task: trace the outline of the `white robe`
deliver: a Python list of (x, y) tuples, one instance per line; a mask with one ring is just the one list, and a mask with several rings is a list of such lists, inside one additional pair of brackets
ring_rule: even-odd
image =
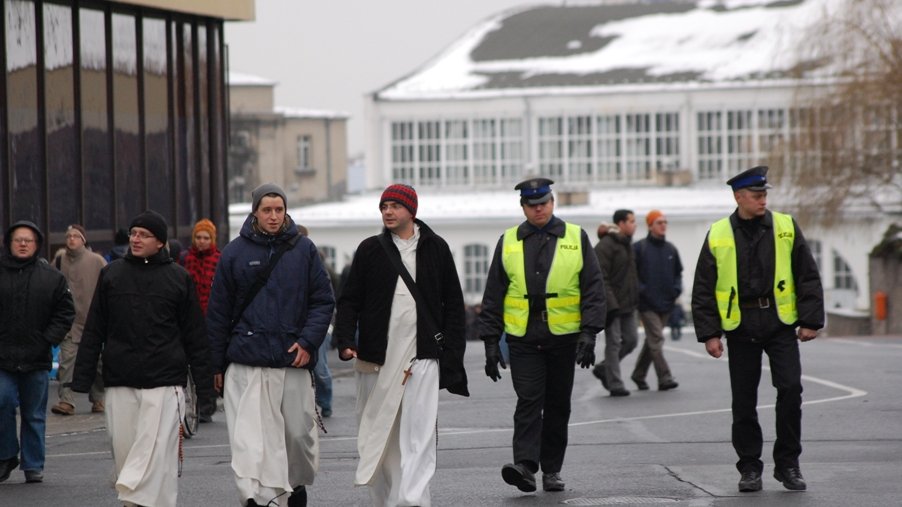
[(312, 485), (318, 466), (318, 429), (315, 418), (314, 397), (310, 371), (306, 369), (254, 367), (232, 363), (226, 372), (224, 390), (226, 418), (232, 456), (231, 464), (239, 493), (239, 500), (243, 506), (249, 498), (261, 505), (287, 505), (287, 500), (294, 487)]
[[(355, 479), (357, 485), (369, 484), (373, 504), (380, 506), (415, 505), (430, 506), (429, 483), (436, 469), (436, 428), (438, 401), (439, 368), (437, 360), (416, 360), (416, 304), (405, 283), (398, 276), (392, 303), (385, 363), (374, 373), (358, 372), (358, 451), (360, 458)], [(392, 235), (405, 266), (416, 279), (416, 244), (419, 238), (418, 227), (415, 235), (406, 241)], [(408, 368), (413, 373), (403, 385), (404, 373)]]
[(105, 393), (105, 417), (112, 448), (116, 478), (115, 486), (119, 500), (127, 505), (143, 505), (159, 507), (175, 507), (177, 502), (179, 460), (179, 430), (185, 409), (185, 395), (182, 386), (168, 386), (148, 389), (141, 389), (126, 387), (107, 387)]

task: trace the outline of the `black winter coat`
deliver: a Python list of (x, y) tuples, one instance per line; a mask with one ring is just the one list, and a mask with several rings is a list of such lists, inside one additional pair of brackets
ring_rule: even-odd
[[(755, 244), (750, 243), (744, 232), (740, 231), (740, 220), (736, 211), (730, 216), (737, 252), (737, 273), (739, 288), (739, 299), (746, 300), (751, 298), (773, 296), (774, 272), (775, 266), (773, 222), (771, 211), (767, 211), (757, 227), (761, 229), (760, 238)], [(792, 270), (795, 283), (798, 318), (796, 325), (815, 330), (822, 328), (825, 321), (823, 292), (818, 268), (808, 245), (797, 223), (793, 220), (795, 235), (791, 256)], [(698, 259), (692, 294), (692, 315), (698, 341), (704, 342), (713, 337), (721, 337), (723, 333), (722, 325), (714, 293), (717, 277), (716, 261), (708, 246), (707, 234)], [(739, 327), (727, 335), (734, 336), (748, 335), (741, 322)], [(753, 270), (760, 274), (761, 280), (751, 281), (749, 274)], [(748, 294), (752, 286), (757, 286), (759, 294)], [(750, 330), (753, 337), (756, 330)]]
[(26, 260), (17, 259), (6, 250), (0, 259), (0, 369), (12, 372), (27, 372), (52, 369), (52, 346), (62, 342), (70, 328), (75, 316), (74, 304), (64, 276), (36, 255)]
[(75, 392), (88, 392), (94, 380), (98, 358), (102, 355), (104, 384), (108, 387), (128, 387), (142, 389), (180, 385), (185, 387), (189, 364), (199, 397), (215, 395), (212, 383), (211, 356), (202, 313), (190, 274), (170, 258), (165, 250), (146, 259), (127, 254), (125, 258), (114, 261), (102, 268), (79, 347), (71, 387)]
[(604, 280), (607, 309), (608, 313), (615, 312), (619, 315), (627, 314), (636, 310), (638, 303), (638, 278), (633, 249), (631, 245), (631, 237), (621, 234), (618, 228), (614, 225), (599, 241), (594, 248)]
[(669, 313), (673, 308), (676, 300), (682, 292), (682, 273), (683, 269), (678, 252), (673, 244), (662, 238), (658, 238), (649, 233), (646, 238), (634, 243), (634, 250), (639, 281), (639, 311), (652, 311), (660, 313)]
[[(420, 229), (420, 237), (416, 251), (416, 282), (425, 300), (426, 310), (418, 307), (417, 332), (417, 359), (440, 359), (441, 378), (440, 386), (455, 394), (467, 395), (467, 379), (463, 363), (465, 348), (465, 315), (462, 292), (453, 257), (446, 242), (421, 221), (415, 220)], [(348, 348), (355, 349), (360, 360), (383, 365), (385, 360), (393, 292), (397, 283), (404, 283), (399, 277), (377, 236), (371, 236), (359, 244), (338, 302), (333, 337), (339, 351)], [(440, 353), (426, 319), (419, 316), (425, 311), (431, 312), (444, 334), (444, 350)], [(385, 228), (382, 233), (388, 238), (394, 255), (400, 255)], [(355, 334), (359, 328), (359, 338), (355, 344)]]

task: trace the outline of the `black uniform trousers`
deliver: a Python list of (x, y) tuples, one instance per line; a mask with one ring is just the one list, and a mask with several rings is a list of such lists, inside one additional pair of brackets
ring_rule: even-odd
[(571, 396), (574, 378), (576, 347), (575, 342), (549, 348), (534, 344), (509, 341), (511, 377), (514, 389), (518, 399), (514, 417), (513, 451), (515, 463), (524, 463), (532, 472), (537, 472), (540, 464), (543, 473), (556, 473), (561, 471), (568, 440), (568, 426), (571, 409)]
[(771, 309), (742, 310), (743, 329), (756, 329), (763, 332), (754, 336), (727, 336), (728, 356), (732, 396), (732, 442), (739, 459), (736, 465), (740, 473), (751, 471), (762, 472), (763, 466), (761, 459), (763, 444), (762, 432), (757, 413), (758, 390), (762, 369), (762, 351), (768, 355), (771, 372), (771, 381), (777, 391), (776, 408), (776, 438), (773, 450), (774, 465), (778, 469), (799, 466), (799, 457), (801, 453), (801, 412), (802, 394), (800, 357), (798, 341), (794, 328), (779, 321), (775, 311)]

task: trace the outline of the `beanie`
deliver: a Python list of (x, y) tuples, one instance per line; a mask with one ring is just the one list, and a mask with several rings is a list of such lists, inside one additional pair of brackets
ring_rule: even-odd
[(381, 196), (379, 203), (380, 208), (385, 201), (393, 201), (402, 205), (414, 216), (416, 216), (418, 205), (418, 198), (415, 189), (411, 186), (404, 184), (393, 184), (386, 187)]
[(205, 231), (210, 234), (212, 240), (211, 244), (214, 248), (216, 245), (216, 236), (217, 230), (214, 224), (208, 219), (200, 219), (195, 225), (192, 232), (192, 246), (196, 246), (194, 240), (194, 236), (200, 231)]
[(87, 245), (86, 231), (82, 225), (78, 224), (70, 224), (67, 229), (66, 233), (74, 232), (79, 234), (82, 239), (84, 244)]
[(651, 210), (646, 216), (646, 222), (649, 227), (653, 224), (655, 220), (664, 215), (663, 214), (660, 210)]
[(162, 243), (166, 243), (168, 238), (167, 233), (167, 225), (162, 215), (152, 210), (148, 210), (136, 216), (132, 221), (129, 228), (140, 227), (147, 229)]
[(252, 190), (252, 212), (256, 212), (263, 197), (269, 194), (276, 194), (282, 198), (284, 206), (287, 208), (288, 205), (286, 196), (283, 190), (277, 185), (273, 183), (265, 183)]

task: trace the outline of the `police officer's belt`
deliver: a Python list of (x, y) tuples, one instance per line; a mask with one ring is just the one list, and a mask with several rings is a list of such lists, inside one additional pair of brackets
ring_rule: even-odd
[(764, 309), (769, 308), (774, 305), (773, 297), (768, 296), (766, 297), (762, 297), (744, 300), (739, 300), (739, 307), (742, 309)]

